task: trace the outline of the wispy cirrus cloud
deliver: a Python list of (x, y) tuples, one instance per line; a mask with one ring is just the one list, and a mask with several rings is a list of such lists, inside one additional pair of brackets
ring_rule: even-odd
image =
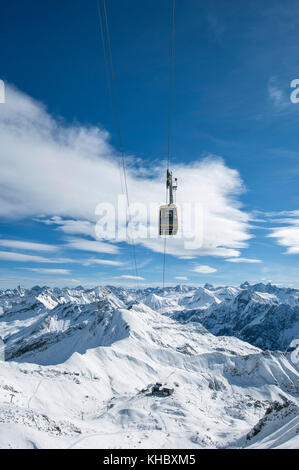
[[(93, 236), (93, 226), (96, 221), (95, 208), (99, 202), (108, 202), (117, 208), (117, 196), (121, 191), (119, 173), (119, 154), (109, 143), (109, 134), (103, 129), (77, 125), (67, 125), (49, 115), (44, 105), (15, 89), (7, 85), (7, 98), (0, 115), (1, 164), (0, 181), (0, 215), (13, 218), (38, 217), (43, 213), (49, 224), (68, 234)], [(188, 165), (176, 164), (173, 173), (179, 177), (179, 187), (178, 196), (180, 204), (189, 203), (200, 204), (203, 210), (202, 242), (193, 249), (186, 250), (184, 237), (176, 238), (168, 248), (168, 253), (174, 256), (189, 256), (207, 255), (223, 257), (239, 257), (241, 249), (247, 247), (250, 237), (250, 217), (242, 208), (239, 197), (245, 189), (238, 171), (227, 167), (224, 161), (219, 157), (212, 155)], [(132, 159), (127, 169), (127, 181), (130, 193), (130, 202), (142, 202), (147, 207), (153, 204), (158, 206), (165, 198), (164, 179), (165, 171), (164, 164), (146, 169), (133, 167)], [(78, 240), (74, 239), (66, 242), (69, 248), (95, 252), (115, 254), (118, 250), (117, 245), (104, 241)], [(136, 243), (156, 252), (163, 252), (163, 240), (156, 238), (136, 239)], [(155, 232), (158, 222), (158, 212), (156, 209), (150, 224)]]
[(285, 112), (286, 110), (293, 111), (292, 104), (290, 101), (290, 94), (288, 95), (283, 88), (278, 85), (277, 78), (275, 77), (271, 77), (268, 83), (268, 96), (274, 107), (277, 112)]
[(230, 258), (225, 260), (225, 261), (233, 263), (261, 263), (263, 262), (259, 259), (255, 259), (247, 258), (238, 257), (240, 258)]
[(117, 277), (120, 279), (135, 280), (145, 280), (144, 278), (140, 276), (128, 275), (122, 275)]
[(22, 268), (24, 269), (28, 270), (26, 271), (36, 272), (40, 274), (44, 274), (59, 275), (68, 275), (72, 272), (70, 270), (66, 269), (56, 269), (38, 268)]
[(66, 246), (69, 248), (91, 252), (103, 253), (112, 254), (117, 254), (120, 250), (118, 246), (103, 242), (74, 237), (67, 239)]
[(98, 259), (90, 258), (85, 261), (84, 264), (88, 265), (93, 264), (105, 265), (110, 266), (123, 266), (124, 264), (123, 262), (119, 261), (110, 260), (106, 259)]
[(299, 254), (299, 210), (284, 210), (280, 211), (260, 212), (259, 213), (265, 222), (272, 225), (266, 229), (270, 232), (267, 237), (275, 239), (278, 245), (286, 247), (286, 251), (283, 253), (288, 255), (295, 254)]
[(24, 262), (28, 262), (49, 263), (66, 263), (75, 262), (71, 259), (67, 258), (52, 258), (52, 259), (37, 255), (30, 255), (22, 253), (4, 251), (0, 251), (0, 259), (3, 260), (7, 261)]
[(48, 219), (40, 218), (36, 221), (42, 222), (48, 225), (55, 225), (57, 229), (67, 234), (78, 235), (78, 234), (83, 235), (92, 236), (90, 237), (95, 237), (95, 224), (89, 221), (85, 220), (64, 219), (59, 216), (54, 216)]
[(299, 219), (295, 226), (291, 226), (281, 227), (273, 229), (271, 234), (268, 236), (276, 239), (278, 244), (282, 246), (287, 248), (285, 254), (299, 254)]
[[(124, 266), (123, 262), (114, 260), (93, 258), (66, 258), (58, 257), (50, 258), (38, 255), (12, 251), (0, 251), (0, 259), (7, 261), (26, 262), (51, 263), (78, 263), (84, 265), (88, 265), (95, 264), (111, 266)], [(67, 247), (91, 252), (114, 254), (118, 252), (118, 247), (115, 246), (81, 238), (73, 238), (68, 241)], [(59, 249), (63, 249), (64, 245), (57, 246), (31, 242), (27, 241), (20, 241), (0, 239), (0, 245), (8, 248), (23, 249), (31, 251), (46, 251), (51, 252)], [(37, 268), (33, 269), (37, 272)]]
[(218, 270), (215, 268), (211, 267), (207, 265), (199, 265), (195, 267), (194, 266), (193, 272), (194, 272), (202, 274), (211, 274), (216, 272)]
[(34, 251), (48, 252), (57, 251), (58, 247), (53, 245), (25, 241), (13, 240), (4, 239), (0, 239), (0, 246), (8, 248), (19, 249)]

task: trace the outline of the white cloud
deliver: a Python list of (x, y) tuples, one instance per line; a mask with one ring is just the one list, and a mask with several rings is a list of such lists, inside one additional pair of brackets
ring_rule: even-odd
[(183, 280), (186, 281), (189, 279), (185, 276), (176, 276), (175, 279), (179, 280)]
[(277, 240), (278, 245), (282, 246), (287, 247), (285, 254), (299, 254), (299, 210), (294, 210), (292, 211), (283, 211), (266, 213), (266, 217), (271, 218), (271, 222), (278, 224), (287, 224), (284, 226), (280, 226), (271, 228), (271, 232), (267, 237), (274, 238)]
[(224, 260), (228, 262), (239, 263), (261, 263), (262, 261), (258, 259), (242, 258), (231, 258)]
[(278, 244), (282, 246), (287, 247), (286, 254), (299, 254), (299, 225), (297, 226), (292, 226), (280, 227), (273, 230), (269, 237), (276, 238)]
[(299, 210), (294, 210), (290, 211), (284, 210), (286, 211), (267, 211), (269, 212), (262, 211), (256, 210), (258, 211), (254, 211), (255, 214), (264, 216), (265, 217), (269, 218), (274, 218), (282, 216), (287, 216), (292, 217), (299, 216)]
[(115, 254), (119, 252), (119, 248), (115, 245), (110, 244), (99, 241), (87, 240), (88, 239), (78, 238), (74, 237), (67, 240), (67, 242), (66, 246), (70, 248), (80, 250), (92, 252), (102, 253)]
[[(108, 133), (95, 127), (67, 126), (53, 119), (47, 112), (43, 105), (11, 87), (7, 86), (6, 104), (1, 108), (0, 121), (1, 161), (0, 184), (0, 216), (13, 217), (39, 217), (43, 214), (48, 223), (52, 223), (65, 233), (72, 234), (93, 235), (93, 225), (97, 220), (94, 213), (96, 205), (100, 202), (108, 202), (117, 207), (117, 196), (121, 191), (118, 153), (110, 146)], [(173, 170), (178, 179), (177, 199), (180, 204), (191, 203), (199, 204), (202, 209), (202, 244), (193, 249), (186, 250), (183, 238), (173, 237), (167, 244), (168, 253), (175, 256), (185, 256), (210, 255), (224, 257), (238, 257), (242, 248), (246, 247), (249, 239), (249, 215), (242, 210), (238, 198), (244, 189), (239, 173), (235, 170), (228, 168), (220, 157), (212, 156), (189, 165), (176, 165)], [(162, 161), (160, 167), (154, 166), (146, 170), (127, 168), (127, 180), (131, 202), (142, 202), (148, 206), (153, 202), (158, 206), (165, 198), (165, 168)], [(117, 246), (102, 242), (102, 246), (96, 242), (72, 240), (68, 245), (72, 248), (113, 254), (117, 252)], [(153, 251), (163, 252), (163, 239), (159, 238), (137, 239), (136, 244), (141, 244)], [(152, 229), (157, 233), (158, 209), (153, 209)]]
[(122, 275), (117, 278), (123, 279), (138, 280), (145, 280), (144, 278), (140, 276), (126, 275)]
[(0, 251), (0, 259), (7, 261), (26, 262), (52, 263), (66, 263), (73, 262), (73, 260), (66, 258), (55, 258), (51, 259), (36, 255), (29, 255), (21, 253), (12, 252)]
[(97, 264), (115, 266), (123, 266), (124, 264), (123, 262), (110, 260), (102, 259), (89, 259), (83, 264), (88, 264), (86, 265), (93, 264)]
[(289, 95), (287, 98), (285, 95), (284, 91), (277, 85), (277, 81), (275, 77), (271, 77), (268, 84), (268, 94), (270, 99), (274, 105), (275, 108), (279, 111), (285, 110), (290, 104), (290, 100)]
[(70, 274), (70, 271), (66, 269), (55, 269), (37, 268), (22, 268), (25, 269), (28, 271), (36, 272), (41, 274), (45, 274), (62, 275), (66, 275)]
[(95, 224), (85, 220), (81, 220), (63, 219), (58, 216), (54, 216), (49, 219), (36, 219), (48, 225), (52, 225), (54, 224), (58, 226), (57, 229), (62, 231), (67, 234), (77, 234), (90, 236), (95, 238)]
[(46, 252), (52, 251), (56, 251), (57, 247), (53, 245), (23, 241), (0, 239), (0, 246), (6, 247), (8, 248), (21, 249), (35, 251), (48, 251)]
[(204, 274), (209, 274), (213, 273), (217, 271), (218, 270), (214, 268), (206, 265), (197, 265), (193, 270), (194, 272)]

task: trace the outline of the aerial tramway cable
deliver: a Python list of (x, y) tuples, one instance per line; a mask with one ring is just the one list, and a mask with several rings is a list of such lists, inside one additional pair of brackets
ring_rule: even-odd
[[(121, 182), (123, 187), (122, 178), (123, 175), (124, 186), (123, 191), (126, 195), (127, 215), (130, 223), (130, 203), (127, 179), (126, 165), (123, 144), (120, 121), (118, 100), (117, 96), (113, 63), (109, 28), (106, 4), (105, 0), (102, 0), (105, 22), (105, 28), (109, 62), (110, 76), (108, 72), (108, 89), (110, 85), (109, 75), (111, 78), (112, 100), (113, 113), (114, 113), (119, 143), (119, 147), (122, 163), (122, 175), (120, 170)], [(135, 273), (137, 290), (139, 287), (139, 278), (136, 257), (136, 253), (134, 240), (129, 235), (126, 228), (127, 239), (131, 247), (132, 268)], [(102, 23), (102, 18), (99, 0), (97, 0), (100, 26), (102, 41), (104, 52), (104, 58), (106, 70), (108, 70), (106, 51), (104, 36), (104, 29)]]
[[(170, 190), (172, 191), (172, 175), (170, 172), (170, 158), (171, 136), (172, 112), (172, 99), (173, 77), (174, 48), (174, 37), (175, 15), (175, 0), (172, 0), (171, 30), (170, 53), (170, 59), (169, 82), (169, 96), (168, 119), (168, 141), (167, 164), (167, 174), (166, 197), (166, 205), (168, 201), (169, 175), (171, 178), (171, 186)], [(162, 279), (163, 291), (165, 286), (165, 269), (166, 265), (167, 243), (167, 235), (165, 232), (164, 237), (163, 265), (163, 275)], [(160, 215), (159, 219), (160, 229), (161, 234), (161, 208), (160, 210)], [(170, 234), (169, 230), (167, 234)], [(177, 218), (177, 211), (176, 216)], [(170, 201), (171, 204), (171, 198)]]
[[(100, 0), (97, 0), (98, 15), (100, 28), (100, 33), (102, 45), (104, 61), (105, 72), (108, 92), (109, 96), (109, 100), (111, 112), (112, 117), (114, 114), (114, 110), (112, 93), (110, 81), (109, 68), (107, 58), (106, 45), (104, 35), (104, 31), (102, 17), (100, 2)], [(124, 193), (123, 182), (123, 180), (121, 171), (121, 162), (119, 161), (119, 168), (121, 188), (122, 193)]]
[[(171, 123), (172, 125), (172, 102), (174, 47), (174, 31), (175, 9), (175, 0), (172, 0), (170, 55), (169, 86), (168, 128), (167, 162), (166, 175), (166, 205), (160, 207), (159, 212), (159, 227), (160, 235), (164, 235), (163, 264), (163, 290), (165, 286), (165, 273), (167, 249), (167, 235), (176, 235), (178, 228), (178, 213), (177, 208), (173, 202), (173, 194), (177, 187), (176, 183), (173, 185), (172, 173), (170, 171)], [(127, 207), (127, 216), (130, 223), (130, 204), (128, 188), (126, 166), (121, 129), (120, 122), (118, 98), (116, 91), (115, 79), (113, 63), (109, 28), (106, 4), (105, 0), (102, 0), (105, 23), (105, 29), (103, 28), (100, 1), (97, 0), (101, 36), (103, 48), (106, 73), (111, 105), (115, 119), (116, 124), (122, 163), (122, 169), (120, 169), (120, 176), (123, 194), (125, 192)], [(133, 239), (129, 235), (127, 230), (127, 239), (131, 247), (131, 254), (133, 270), (135, 273), (137, 288), (139, 287), (138, 279), (139, 279), (137, 266), (135, 244)], [(106, 43), (107, 43), (108, 52), (106, 55)], [(109, 72), (107, 63), (109, 61), (110, 73)], [(105, 44), (105, 34), (106, 32), (106, 42)], [(168, 193), (169, 195), (169, 203), (168, 200)]]

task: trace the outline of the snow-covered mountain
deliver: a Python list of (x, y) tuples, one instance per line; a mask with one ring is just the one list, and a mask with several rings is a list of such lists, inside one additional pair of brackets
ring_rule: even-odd
[[(239, 288), (229, 292), (229, 288), (218, 289), (214, 291), (216, 300), (205, 309), (201, 308), (187, 309), (176, 315), (177, 319), (183, 321), (199, 321), (211, 332), (216, 335), (228, 335), (237, 337), (263, 349), (286, 350), (293, 339), (299, 337), (299, 289), (281, 288), (268, 284), (258, 284), (251, 286), (247, 282)], [(219, 294), (220, 290), (223, 296), (221, 301)]]
[[(298, 386), (299, 332), (298, 328), (299, 290), (261, 284), (251, 285), (244, 283), (240, 287), (186, 286), (132, 290), (110, 286), (86, 289), (82, 287), (61, 289), (36, 286), (31, 289), (18, 288), (0, 292), (0, 333), (5, 345), (5, 361), (0, 361), (0, 447), (40, 448), (51, 447), (146, 447), (164, 448), (294, 447), (299, 445)], [(151, 392), (156, 381), (170, 391), (168, 396)]]

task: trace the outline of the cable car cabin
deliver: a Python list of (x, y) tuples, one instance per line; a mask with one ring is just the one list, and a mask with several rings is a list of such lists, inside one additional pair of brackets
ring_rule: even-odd
[(168, 204), (170, 205), (166, 205), (160, 206), (159, 213), (159, 234), (162, 235), (176, 235), (178, 231), (178, 211), (176, 205), (172, 204)]

